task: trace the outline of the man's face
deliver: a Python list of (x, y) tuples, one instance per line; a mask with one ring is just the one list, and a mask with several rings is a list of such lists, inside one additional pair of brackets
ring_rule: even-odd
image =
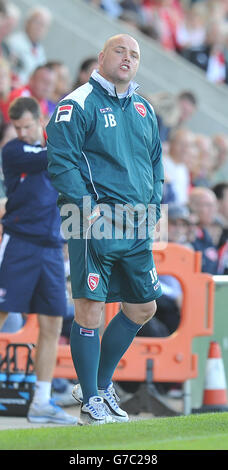
[(42, 14), (36, 13), (30, 19), (27, 24), (26, 28), (29, 36), (32, 40), (34, 43), (39, 42), (43, 40), (46, 35), (47, 34), (50, 23), (48, 18), (44, 18), (46, 17)]
[(197, 215), (199, 219), (199, 223), (201, 227), (206, 227), (210, 226), (213, 222), (215, 215), (216, 215), (217, 205), (216, 196), (215, 198), (214, 194), (209, 194), (206, 193), (202, 194), (197, 196), (199, 197), (195, 197), (192, 207), (193, 212)]
[(182, 123), (190, 119), (196, 110), (196, 106), (191, 102), (187, 99), (183, 98), (179, 100), (180, 110), (180, 122)]
[(42, 129), (41, 122), (39, 119), (35, 119), (30, 111), (25, 111), (20, 119), (16, 120), (12, 120), (12, 122), (15, 128), (17, 135), (18, 138), (22, 141), (28, 144), (32, 145), (41, 139), (42, 133)]
[(125, 35), (120, 35), (111, 39), (99, 56), (99, 71), (101, 75), (109, 81), (115, 84), (118, 92), (123, 92), (127, 89), (130, 82), (135, 76), (139, 65), (140, 53), (138, 44), (132, 37)]
[(56, 77), (55, 71), (47, 68), (46, 68), (38, 70), (34, 74), (30, 79), (29, 83), (32, 94), (38, 101), (41, 100), (50, 99), (54, 90)]

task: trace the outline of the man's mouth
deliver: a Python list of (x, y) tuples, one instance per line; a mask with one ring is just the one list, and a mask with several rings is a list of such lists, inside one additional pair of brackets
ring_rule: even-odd
[(121, 69), (126, 71), (130, 69), (130, 66), (127, 64), (122, 64), (120, 67)]

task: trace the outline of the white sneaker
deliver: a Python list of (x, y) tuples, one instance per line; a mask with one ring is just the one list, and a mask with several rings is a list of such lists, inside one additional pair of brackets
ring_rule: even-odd
[(80, 415), (80, 417), (83, 422), (83, 424), (88, 424), (97, 425), (110, 423), (114, 422), (111, 415), (110, 415), (104, 402), (103, 398), (102, 398), (98, 396), (92, 396), (94, 397), (90, 397), (89, 402), (86, 404), (82, 405)]
[(29, 422), (36, 423), (53, 423), (67, 425), (72, 425), (77, 424), (78, 420), (77, 417), (67, 414), (63, 409), (56, 405), (54, 401), (50, 400), (46, 405), (46, 403), (41, 405), (36, 403), (31, 403), (28, 412), (27, 418)]
[[(108, 408), (109, 412), (116, 422), (117, 421), (122, 422), (126, 421), (125, 422), (129, 420), (128, 414), (123, 410), (119, 407), (117, 401), (119, 401), (119, 398), (115, 391), (113, 384), (112, 382), (107, 388), (106, 390), (100, 389), (98, 390), (99, 396), (101, 396), (103, 399)], [(78, 385), (74, 386), (72, 391), (72, 395), (78, 403), (78, 404), (82, 403), (83, 398), (82, 396), (82, 392), (80, 384), (76, 384)]]
[(109, 412), (114, 419), (119, 422), (124, 422), (129, 421), (129, 418), (127, 412), (126, 412), (120, 408), (117, 402), (121, 400), (119, 398), (116, 393), (112, 381), (109, 386), (105, 390), (101, 389), (98, 390), (99, 394), (103, 399), (109, 410)]

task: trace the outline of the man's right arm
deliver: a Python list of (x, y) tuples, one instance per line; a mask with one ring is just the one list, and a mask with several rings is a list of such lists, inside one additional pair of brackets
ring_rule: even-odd
[[(48, 162), (48, 169), (53, 185), (61, 195), (65, 197), (66, 201), (76, 204), (82, 211), (83, 197), (90, 196), (91, 208), (94, 209), (96, 202), (93, 196), (89, 193), (80, 171), (80, 160), (82, 157), (82, 151), (85, 139), (86, 129), (86, 124), (83, 112), (76, 103), (73, 105), (63, 101), (57, 109), (49, 122), (47, 129), (48, 141), (47, 139)], [(70, 112), (66, 119), (58, 119), (60, 113), (59, 109), (65, 106), (70, 106)]]

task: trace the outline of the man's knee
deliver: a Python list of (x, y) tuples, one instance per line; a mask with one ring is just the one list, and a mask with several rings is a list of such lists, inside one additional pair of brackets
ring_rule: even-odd
[(155, 314), (157, 309), (157, 305), (155, 301), (153, 301), (146, 304), (144, 304), (144, 306), (140, 311), (140, 316), (143, 324), (149, 321)]
[(74, 301), (75, 307), (75, 320), (79, 325), (87, 328), (91, 328), (95, 329), (100, 327), (101, 323), (102, 314), (104, 306), (104, 303), (99, 301), (95, 301), (88, 299), (82, 298), (84, 299), (78, 299)]
[(126, 316), (136, 323), (141, 324), (141, 325), (149, 321), (155, 314), (157, 309), (157, 305), (155, 300), (144, 304), (123, 304), (123, 311)]

